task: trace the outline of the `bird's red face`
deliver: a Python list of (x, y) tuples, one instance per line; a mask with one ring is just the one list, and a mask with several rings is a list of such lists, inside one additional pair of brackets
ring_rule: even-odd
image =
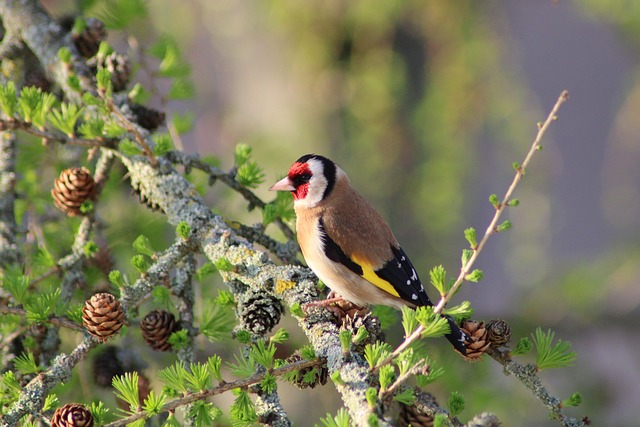
[(295, 162), (290, 168), (286, 177), (272, 186), (269, 190), (290, 191), (296, 201), (304, 199), (309, 192), (310, 182), (312, 175), (313, 177), (309, 164), (306, 162)]
[(295, 189), (292, 192), (294, 199), (297, 200), (304, 199), (309, 192), (310, 180), (313, 175), (309, 167), (308, 163), (295, 162), (290, 169), (287, 177)]
[(324, 157), (315, 155), (305, 155), (296, 161), (290, 168), (286, 177), (272, 186), (269, 190), (284, 191), (290, 191), (294, 198), (295, 205), (299, 207), (305, 206), (310, 207), (314, 206), (326, 197), (335, 183), (336, 167), (334, 163)]

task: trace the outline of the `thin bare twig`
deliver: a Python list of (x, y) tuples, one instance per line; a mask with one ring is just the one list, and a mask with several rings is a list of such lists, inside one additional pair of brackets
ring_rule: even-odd
[[(565, 90), (560, 95), (557, 101), (543, 124), (539, 126), (537, 134), (530, 149), (521, 165), (517, 170), (514, 178), (503, 198), (501, 203), (496, 208), (495, 214), (485, 232), (484, 236), (475, 248), (473, 248), (473, 254), (462, 267), (456, 280), (447, 293), (443, 295), (434, 309), (434, 313), (441, 313), (449, 300), (455, 294), (466, 278), (490, 236), (497, 232), (497, 225), (500, 218), (512, 196), (515, 189), (523, 177), (527, 167), (536, 151), (538, 151), (543, 137), (553, 121), (557, 120), (557, 115), (560, 108), (569, 98), (569, 93)], [(424, 326), (419, 326), (386, 358), (377, 365), (375, 369), (389, 363), (413, 343), (420, 338), (424, 330)]]

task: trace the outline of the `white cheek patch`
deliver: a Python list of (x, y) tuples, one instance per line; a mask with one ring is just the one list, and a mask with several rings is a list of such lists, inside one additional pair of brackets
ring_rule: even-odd
[(311, 158), (308, 162), (309, 168), (312, 176), (309, 182), (309, 186), (307, 194), (304, 198), (295, 201), (295, 205), (300, 207), (311, 208), (318, 204), (322, 200), (326, 187), (327, 189), (328, 182), (324, 174), (324, 169), (322, 163), (319, 161)]

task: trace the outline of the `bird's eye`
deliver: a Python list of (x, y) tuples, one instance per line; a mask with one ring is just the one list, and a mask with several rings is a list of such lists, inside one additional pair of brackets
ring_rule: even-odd
[(304, 183), (309, 182), (310, 178), (311, 180), (311, 175), (307, 173), (303, 173), (305, 174), (300, 175), (300, 180)]

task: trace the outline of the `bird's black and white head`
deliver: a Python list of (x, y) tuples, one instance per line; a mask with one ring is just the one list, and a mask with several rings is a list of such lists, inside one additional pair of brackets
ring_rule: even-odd
[(346, 175), (334, 162), (327, 158), (319, 155), (312, 154), (308, 154), (299, 158), (289, 169), (287, 176), (272, 186), (269, 190), (286, 191), (290, 191), (294, 198), (294, 205), (297, 207), (313, 207), (330, 195), (340, 177), (346, 179)]

